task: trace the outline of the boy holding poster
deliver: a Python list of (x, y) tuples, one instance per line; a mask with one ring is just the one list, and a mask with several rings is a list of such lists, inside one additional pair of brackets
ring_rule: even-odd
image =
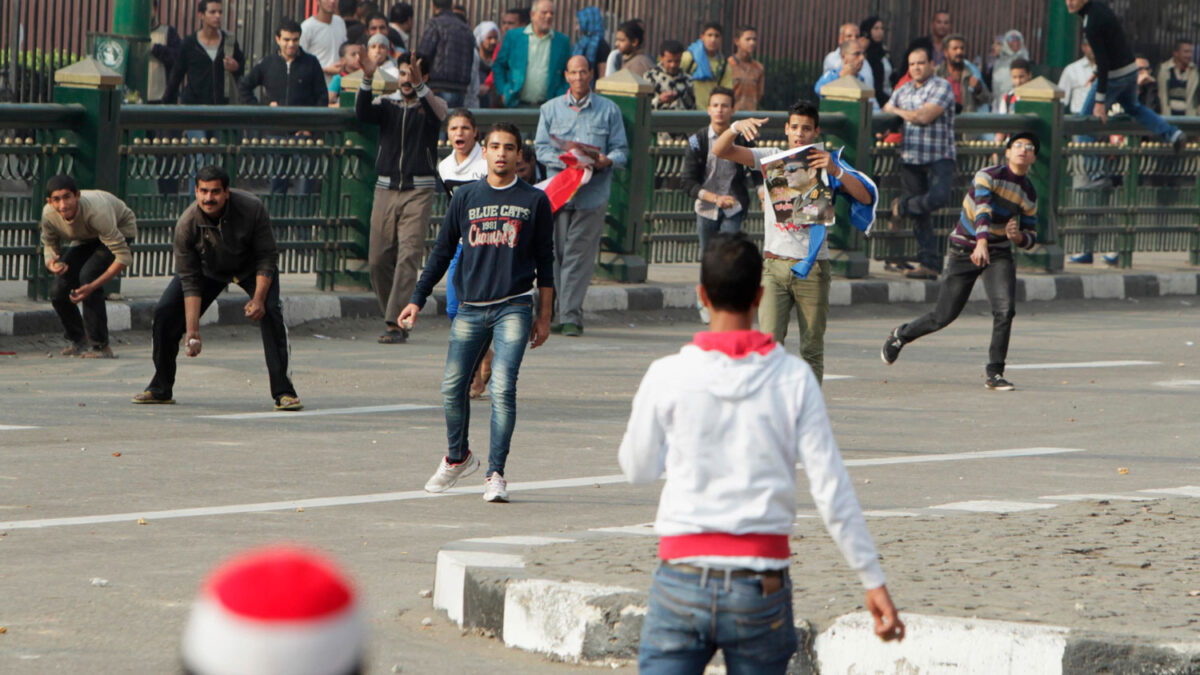
[(874, 221), (878, 190), (872, 181), (841, 158), (841, 151), (830, 154), (820, 142), (819, 111), (815, 104), (801, 100), (791, 107), (785, 131), (789, 149), (780, 153), (770, 148), (751, 148), (734, 145), (737, 134), (750, 141), (757, 138), (767, 118), (740, 119), (714, 141), (712, 151), (718, 157), (762, 170), (765, 179), (764, 210), (764, 265), (762, 277), (764, 292), (758, 315), (759, 329), (783, 344), (793, 306), (800, 326), (800, 355), (809, 364), (820, 383), (823, 377), (824, 335), (828, 311), (831, 270), (825, 236), (826, 228), (834, 223), (834, 206), (839, 193), (850, 198), (852, 226), (868, 234)]

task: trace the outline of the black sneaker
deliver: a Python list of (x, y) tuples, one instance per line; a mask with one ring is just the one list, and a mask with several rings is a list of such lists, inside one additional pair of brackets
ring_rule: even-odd
[(1179, 153), (1184, 149), (1186, 138), (1184, 134), (1181, 130), (1177, 130), (1171, 141), (1172, 148), (1175, 153)]
[(985, 385), (988, 389), (998, 391), (1011, 391), (1015, 389), (1015, 386), (1010, 382), (1005, 379), (1002, 375), (997, 373), (989, 375), (986, 380)]
[(903, 339), (898, 336), (899, 327), (896, 327), (885, 341), (881, 350), (881, 357), (885, 364), (890, 365), (896, 361), (904, 344)]

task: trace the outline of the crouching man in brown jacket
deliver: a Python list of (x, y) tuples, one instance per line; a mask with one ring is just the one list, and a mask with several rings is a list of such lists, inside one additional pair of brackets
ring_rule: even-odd
[(260, 323), (272, 397), (277, 410), (300, 410), (303, 406), (291, 382), (288, 362), (290, 350), (282, 312), (277, 271), (277, 248), (267, 212), (261, 201), (248, 192), (229, 189), (229, 176), (223, 169), (212, 165), (201, 168), (196, 177), (196, 202), (183, 213), (176, 224), (174, 246), (176, 273), (156, 306), (152, 327), (155, 374), (147, 389), (133, 398), (136, 404), (171, 404), (180, 339), (186, 334), (188, 357), (199, 356), (202, 345), (199, 330), (200, 317), (231, 281), (252, 296), (244, 308), (246, 317)]

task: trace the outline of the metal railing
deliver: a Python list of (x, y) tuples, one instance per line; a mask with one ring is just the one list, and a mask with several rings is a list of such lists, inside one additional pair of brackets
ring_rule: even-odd
[(29, 105), (0, 105), (0, 280), (15, 281), (32, 279), (45, 270), (37, 253), (40, 242), (40, 231), (37, 225), (44, 199), (46, 181), (55, 174), (74, 172), (77, 148), (65, 138), (66, 132), (78, 125), (84, 114), (83, 106), (33, 104)]
[[(1134, 252), (1155, 251), (1188, 251), (1190, 264), (1200, 264), (1200, 144), (1190, 142), (1180, 154), (1166, 143), (1146, 138), (1147, 131), (1131, 119), (1117, 119), (1103, 125), (1091, 118), (1069, 117), (1063, 121), (1063, 131), (1072, 137), (1064, 152), (1066, 172), (1056, 204), (1061, 244), (1067, 253), (1116, 253), (1119, 266), (1130, 267)], [(1170, 118), (1172, 122), (1193, 139), (1200, 135), (1200, 118)]]
[[(359, 125), (349, 108), (196, 107), (127, 105), (120, 108), (116, 124), (116, 166), (96, 169), (118, 173), (117, 192), (139, 216), (139, 231), (129, 276), (166, 276), (172, 272), (172, 228), (177, 218), (194, 200), (188, 183), (198, 167), (211, 162), (226, 167), (235, 186), (260, 196), (269, 210), (280, 247), (280, 270), (316, 274), (320, 289), (345, 281), (364, 282), (360, 262), (367, 257), (368, 222), (374, 182), (375, 129)], [(1061, 145), (1060, 157), (1049, 165), (1059, 176), (1033, 176), (1056, 188), (1038, 196), (1041, 207), (1053, 216), (1044, 243), (1057, 242), (1069, 253), (1087, 249), (1118, 252), (1122, 265), (1129, 265), (1136, 251), (1186, 251), (1192, 264), (1200, 264), (1200, 146), (1192, 144), (1179, 155), (1163, 144), (1144, 140), (1145, 131), (1131, 121), (1115, 119), (1103, 126), (1095, 119), (1068, 117), (1055, 126), (1064, 137), (1078, 140), (1054, 144), (1043, 138), (1043, 154)], [(75, 173), (86, 138), (76, 135), (86, 110), (78, 104), (59, 105), (0, 105), (0, 280), (28, 280), (32, 296), (44, 297), (49, 278), (37, 255), (39, 219), (46, 179), (57, 173)], [(655, 112), (648, 131), (656, 138), (644, 159), (653, 163), (640, 251), (649, 263), (685, 262), (698, 260), (692, 199), (682, 190), (680, 178), (686, 136), (708, 123), (704, 112)], [(976, 170), (1001, 160), (1003, 150), (995, 135), (1034, 129), (1042, 120), (1034, 115), (969, 114), (956, 117), (958, 160), (951, 203), (933, 216), (941, 247), (958, 216), (962, 196)], [(885, 213), (900, 189), (898, 148), (876, 139), (856, 165), (869, 170), (880, 190), (879, 208)], [(869, 240), (851, 238), (846, 246), (878, 259), (912, 259), (917, 251), (910, 231), (892, 232), (882, 216)], [(538, 119), (537, 109), (476, 111), (481, 130), (500, 120), (515, 122), (531, 142)], [(823, 113), (822, 130), (828, 147), (848, 146), (850, 122), (842, 113)], [(772, 112), (761, 143), (782, 147), (785, 113)], [(743, 226), (755, 238), (762, 237), (762, 211), (755, 197)], [(427, 233), (427, 247), (435, 240), (447, 201), (439, 194)], [(871, 134), (880, 134), (897, 125), (893, 115), (874, 115)], [(1200, 118), (1173, 118), (1190, 135), (1200, 135)], [(618, 220), (630, 214), (609, 214)]]
[[(173, 270), (173, 229), (179, 215), (194, 201), (190, 183), (198, 167), (213, 163), (228, 170), (233, 186), (261, 197), (271, 218), (279, 250), (279, 268), (282, 273), (316, 273), (318, 288), (331, 289), (338, 274), (347, 274), (346, 259), (365, 257), (367, 224), (356, 216), (343, 182), (373, 180), (374, 148), (350, 141), (348, 135), (359, 129), (352, 110), (332, 109), (269, 108), (256, 106), (176, 107), (131, 105), (120, 108), (118, 151), (119, 195), (138, 216), (138, 237), (131, 246), (134, 258), (126, 276), (169, 276)], [(22, 106), (9, 106), (10, 117), (0, 116), (0, 128), (37, 124), (40, 142), (0, 142), (0, 178), (13, 178), (0, 206), (0, 279), (28, 279), (31, 297), (45, 297), (50, 277), (38, 258), (38, 222), (46, 178), (57, 173), (73, 174), (74, 149), (55, 135), (72, 127), (72, 106)], [(36, 114), (17, 115), (20, 110)]]

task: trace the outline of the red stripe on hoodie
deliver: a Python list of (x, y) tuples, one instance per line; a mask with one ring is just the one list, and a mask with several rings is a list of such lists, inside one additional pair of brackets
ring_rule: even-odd
[(747, 534), (739, 535), (716, 532), (696, 534), (660, 537), (659, 558), (665, 560), (703, 556), (752, 557), (779, 559), (788, 559), (790, 555), (788, 536), (781, 534)]
[(743, 358), (751, 353), (768, 354), (774, 349), (775, 343), (771, 335), (753, 330), (741, 330), (739, 331), (709, 332), (700, 332), (695, 334), (693, 344), (705, 351), (719, 351), (735, 359)]

